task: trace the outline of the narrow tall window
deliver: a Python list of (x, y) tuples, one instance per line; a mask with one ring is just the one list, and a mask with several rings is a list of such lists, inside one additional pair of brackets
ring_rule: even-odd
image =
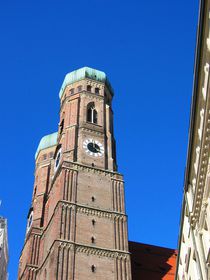
[(95, 242), (95, 239), (92, 235), (91, 240), (92, 244), (96, 243)]
[(36, 185), (34, 189), (34, 193), (33, 197), (35, 197), (36, 196), (37, 186)]
[(27, 233), (30, 229), (33, 221), (33, 208), (30, 208), (28, 218), (27, 229)]
[(74, 88), (73, 88), (69, 90), (70, 95), (73, 95), (74, 93)]
[(90, 92), (91, 92), (91, 88), (93, 88), (89, 85), (87, 85), (87, 91)]
[(95, 272), (96, 268), (95, 265), (92, 265), (91, 267), (91, 271), (94, 272)]
[(53, 152), (50, 152), (49, 157), (52, 158), (54, 154)]
[(63, 119), (60, 124), (59, 126), (59, 130), (60, 134), (63, 132), (64, 124), (64, 119)]
[(99, 88), (95, 88), (95, 94), (99, 94)]
[(88, 104), (87, 109), (87, 121), (93, 123), (97, 124), (98, 119), (97, 112), (95, 108), (95, 106), (93, 102), (92, 102)]
[(82, 90), (82, 86), (81, 85), (77, 87), (77, 92), (81, 92)]
[(61, 153), (59, 152), (56, 157), (55, 163), (55, 167), (57, 167), (60, 161)]
[(94, 108), (93, 113), (93, 123), (97, 124), (97, 112)]

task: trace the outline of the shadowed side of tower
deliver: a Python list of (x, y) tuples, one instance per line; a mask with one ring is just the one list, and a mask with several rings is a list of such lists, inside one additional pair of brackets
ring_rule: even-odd
[(113, 127), (113, 119), (112, 104), (113, 90), (105, 73), (91, 68), (84, 67), (66, 75), (59, 94), (61, 103), (60, 108), (60, 119), (58, 131), (41, 139), (36, 155), (35, 181), (31, 207), (29, 211), (27, 229), (25, 242), (20, 259), (18, 279), (39, 280), (96, 279), (131, 280), (130, 256), (128, 250), (127, 223), (127, 217), (125, 212), (123, 176), (117, 172), (117, 167), (115, 141)]

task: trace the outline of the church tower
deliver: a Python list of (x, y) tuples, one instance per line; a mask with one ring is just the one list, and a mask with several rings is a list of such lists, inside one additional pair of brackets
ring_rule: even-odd
[(58, 132), (46, 136), (41, 139), (36, 154), (35, 182), (31, 206), (28, 217), (26, 236), (20, 259), (18, 276), (18, 280), (90, 280), (131, 280), (130, 255), (128, 251), (127, 222), (124, 199), (124, 184), (123, 177), (117, 170), (115, 141), (113, 129), (113, 116), (112, 105), (113, 91), (105, 73), (88, 67), (84, 67), (66, 75), (59, 94), (60, 98), (60, 118)]

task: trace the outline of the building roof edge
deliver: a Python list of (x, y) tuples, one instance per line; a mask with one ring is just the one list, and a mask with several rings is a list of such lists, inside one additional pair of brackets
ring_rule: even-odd
[(35, 160), (36, 160), (38, 155), (41, 150), (51, 147), (57, 144), (57, 138), (58, 132), (54, 132), (54, 133), (47, 135), (43, 137), (42, 137), (40, 141), (37, 149), (35, 155)]
[(65, 90), (66, 86), (67, 86), (83, 79), (87, 78), (100, 82), (105, 83), (109, 89), (113, 96), (114, 92), (113, 89), (110, 83), (106, 74), (102, 71), (92, 68), (86, 66), (81, 68), (80, 68), (71, 72), (67, 73), (62, 84), (61, 88), (59, 92), (59, 98), (61, 99)]

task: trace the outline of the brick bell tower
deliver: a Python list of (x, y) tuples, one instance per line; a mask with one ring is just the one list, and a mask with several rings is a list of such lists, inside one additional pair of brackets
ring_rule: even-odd
[(42, 138), (39, 145), (35, 156), (36, 160), (35, 179), (32, 202), (28, 217), (26, 236), (24, 246), (21, 254), (19, 266), (18, 279), (37, 280), (86, 280), (90, 279), (117, 280), (131, 280), (130, 256), (128, 251), (127, 218), (125, 212), (123, 176), (117, 172), (115, 141), (113, 131), (113, 120), (112, 103), (113, 91), (105, 73), (87, 67), (83, 67), (66, 75), (59, 94), (61, 103), (60, 108), (60, 119), (58, 132)]

